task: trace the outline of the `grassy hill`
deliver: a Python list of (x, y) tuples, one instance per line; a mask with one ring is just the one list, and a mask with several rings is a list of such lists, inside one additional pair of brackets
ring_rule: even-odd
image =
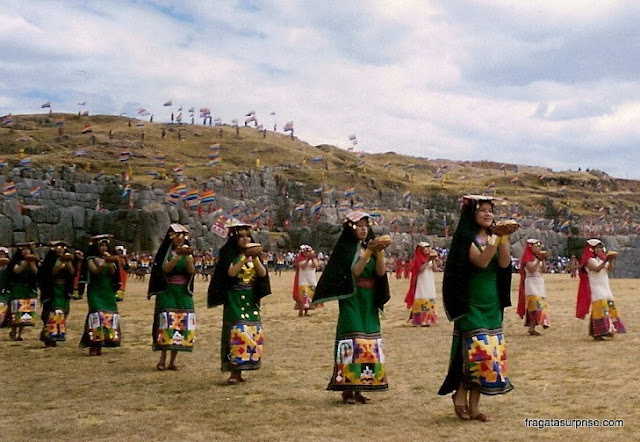
[[(84, 116), (54, 113), (12, 116), (12, 123), (0, 127), (0, 158), (12, 166), (18, 164), (20, 158), (30, 157), (36, 167), (74, 164), (81, 170), (94, 173), (117, 174), (127, 169), (128, 163), (120, 161), (121, 151), (129, 151), (133, 183), (148, 185), (153, 183), (153, 174), (172, 175), (174, 166), (182, 165), (186, 177), (200, 179), (267, 166), (273, 168), (277, 176), (315, 186), (323, 183), (340, 191), (349, 187), (359, 189), (409, 191), (414, 197), (433, 192), (454, 196), (470, 193), (488, 193), (505, 198), (509, 203), (509, 210), (516, 206), (520, 211), (550, 217), (564, 212), (576, 217), (589, 217), (604, 214), (617, 217), (636, 213), (640, 204), (640, 182), (613, 178), (599, 171), (554, 171), (544, 168), (524, 165), (502, 164), (488, 161), (464, 162), (439, 159), (418, 158), (390, 152), (379, 154), (351, 152), (329, 145), (314, 146), (285, 134), (268, 131), (265, 135), (251, 127), (212, 126), (156, 123), (116, 116)], [(208, 166), (211, 144), (221, 144), (219, 166)], [(164, 166), (158, 164), (159, 153), (166, 157)], [(88, 125), (92, 132), (82, 133)]]

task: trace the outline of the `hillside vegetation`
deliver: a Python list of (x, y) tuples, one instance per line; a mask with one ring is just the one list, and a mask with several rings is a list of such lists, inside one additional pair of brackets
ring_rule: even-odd
[[(129, 169), (133, 184), (150, 185), (157, 176), (172, 176), (174, 167), (182, 166), (184, 175), (190, 179), (199, 180), (230, 173), (268, 166), (274, 169), (276, 176), (314, 186), (325, 184), (340, 192), (351, 187), (377, 190), (392, 189), (418, 196), (429, 192), (457, 196), (467, 193), (486, 193), (502, 197), (509, 202), (509, 212), (515, 206), (522, 213), (537, 213), (539, 217), (552, 217), (562, 214), (577, 219), (581, 217), (634, 217), (640, 205), (640, 185), (638, 181), (613, 178), (599, 171), (555, 171), (539, 167), (482, 161), (476, 162), (412, 157), (391, 152), (375, 154), (341, 149), (330, 145), (313, 146), (295, 137), (270, 131), (263, 133), (251, 127), (242, 127), (155, 123), (118, 116), (54, 114), (15, 115), (0, 130), (0, 158), (8, 165), (0, 168), (2, 174), (27, 156), (36, 167), (74, 164), (81, 170), (94, 173), (119, 174)], [(208, 166), (212, 144), (220, 144), (218, 166)], [(120, 161), (123, 150), (130, 153), (129, 162)], [(157, 159), (165, 156), (164, 165)]]

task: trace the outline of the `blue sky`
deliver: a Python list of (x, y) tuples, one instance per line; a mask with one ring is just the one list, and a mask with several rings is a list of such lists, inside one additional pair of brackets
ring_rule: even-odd
[[(267, 128), (294, 120), (296, 136), (311, 143), (350, 147), (349, 134), (357, 134), (358, 148), (368, 152), (394, 151), (415, 156), (461, 160), (491, 160), (548, 167), (557, 171), (596, 168), (617, 177), (640, 179), (640, 21), (640, 1), (484, 0), (255, 1), (149, 1), (3, 0), (0, 12), (0, 40), (3, 50), (0, 66), (0, 115), (43, 112), (39, 105), (50, 100), (54, 111), (136, 115), (136, 109), (141, 106), (153, 113), (155, 122), (167, 121), (177, 107), (211, 107), (212, 114), (227, 123), (252, 109)], [(169, 99), (173, 107), (162, 106)]]

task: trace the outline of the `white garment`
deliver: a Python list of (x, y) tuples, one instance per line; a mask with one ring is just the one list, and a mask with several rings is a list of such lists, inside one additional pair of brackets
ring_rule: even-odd
[(301, 261), (298, 265), (299, 270), (298, 273), (298, 286), (307, 286), (316, 287), (316, 269), (313, 265), (312, 261)]
[(542, 274), (540, 270), (540, 263), (537, 259), (533, 262), (536, 264), (531, 271), (525, 263), (525, 273), (526, 277), (524, 282), (525, 296), (537, 296), (541, 297), (546, 298), (546, 294), (544, 280)]
[(417, 278), (416, 283), (415, 299), (426, 299), (435, 300), (436, 296), (436, 292), (434, 275), (433, 268), (433, 261), (428, 261), (427, 265), (423, 271), (419, 273)]
[(599, 271), (594, 271), (589, 269), (589, 265), (596, 266), (600, 266), (604, 261), (597, 257), (595, 258), (589, 258), (589, 259), (585, 267), (588, 275), (591, 292), (591, 302), (599, 300), (613, 300), (613, 295), (610, 288), (608, 275), (609, 263), (606, 263), (603, 269)]

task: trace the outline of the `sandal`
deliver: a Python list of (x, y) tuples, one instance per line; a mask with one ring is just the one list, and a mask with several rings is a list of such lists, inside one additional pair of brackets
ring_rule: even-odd
[(163, 363), (159, 363), (156, 365), (156, 369), (159, 371), (164, 371), (165, 369), (165, 364)]
[(362, 404), (366, 404), (371, 402), (371, 400), (370, 398), (363, 395), (359, 392), (356, 392), (354, 396), (355, 401)]
[(538, 331), (534, 330), (529, 330), (528, 333), (533, 336), (540, 336), (540, 333)]
[(353, 392), (349, 391), (343, 391), (342, 394), (343, 403), (351, 405), (356, 403), (356, 400), (353, 394)]
[(481, 412), (474, 416), (470, 417), (473, 420), (477, 420), (483, 422), (488, 422), (492, 421), (492, 418), (488, 415), (485, 414)]
[(454, 411), (457, 416), (462, 420), (469, 420), (471, 419), (467, 405), (457, 405), (455, 401), (456, 397), (456, 393), (452, 395), (452, 399), (454, 406)]

